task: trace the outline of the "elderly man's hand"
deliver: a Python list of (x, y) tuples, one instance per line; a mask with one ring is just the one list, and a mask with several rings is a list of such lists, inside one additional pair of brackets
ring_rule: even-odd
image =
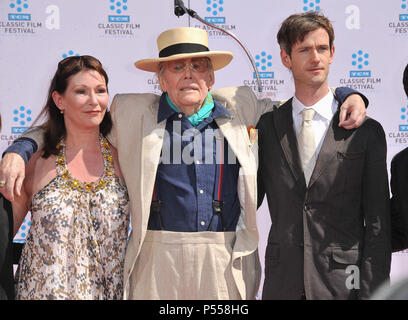
[(358, 128), (362, 123), (366, 115), (366, 109), (365, 104), (363, 100), (360, 95), (356, 94), (352, 94), (347, 98), (341, 106), (340, 111), (340, 118), (339, 127), (344, 127), (345, 129), (349, 129)]
[(21, 194), (21, 188), (24, 180), (25, 174), (25, 164), (23, 158), (19, 155), (15, 153), (6, 153), (0, 163), (0, 191), (4, 197), (13, 202), (15, 194), (19, 197)]

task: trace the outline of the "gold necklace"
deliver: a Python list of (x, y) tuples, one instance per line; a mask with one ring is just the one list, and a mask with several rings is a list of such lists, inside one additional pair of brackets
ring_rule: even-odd
[(101, 189), (104, 188), (114, 175), (114, 168), (112, 156), (109, 148), (109, 144), (106, 138), (100, 134), (99, 139), (101, 150), (103, 155), (104, 163), (104, 170), (103, 174), (97, 181), (93, 182), (82, 182), (72, 176), (69, 171), (66, 161), (66, 148), (65, 144), (63, 140), (56, 146), (60, 150), (58, 155), (56, 158), (56, 164), (57, 172), (66, 182), (69, 187), (75, 190), (89, 192), (96, 192)]

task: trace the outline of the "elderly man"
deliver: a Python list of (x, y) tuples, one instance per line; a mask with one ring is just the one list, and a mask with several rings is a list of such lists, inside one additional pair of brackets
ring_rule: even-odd
[[(132, 230), (127, 249), (125, 265), (125, 298), (134, 299), (253, 299), (258, 291), (261, 272), (257, 250), (259, 236), (256, 223), (256, 140), (251, 129), (251, 140), (247, 129), (255, 126), (261, 114), (272, 109), (274, 105), (271, 100), (258, 100), (248, 87), (231, 88), (210, 92), (214, 82), (214, 71), (224, 67), (232, 60), (232, 52), (209, 51), (207, 32), (197, 28), (175, 28), (163, 32), (158, 38), (159, 58), (139, 60), (135, 64), (138, 69), (156, 73), (163, 93), (160, 97), (152, 94), (122, 94), (115, 96), (111, 108), (114, 126), (110, 141), (117, 147), (121, 168), (128, 188), (132, 211), (131, 216)], [(11, 198), (17, 171), (20, 179), (24, 176), (20, 171), (10, 169), (21, 167), (22, 158), (8, 153), (3, 160), (0, 177), (6, 185), (3, 189), (4, 194)], [(42, 142), (41, 133), (31, 132), (19, 144), (26, 144), (33, 139), (32, 149)], [(355, 115), (356, 122), (348, 123), (351, 128), (361, 122), (366, 112), (362, 102), (357, 104)]]

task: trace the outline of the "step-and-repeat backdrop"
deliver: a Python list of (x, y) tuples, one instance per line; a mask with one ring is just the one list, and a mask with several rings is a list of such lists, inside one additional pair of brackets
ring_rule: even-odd
[[(235, 54), (232, 63), (226, 68), (216, 72), (216, 87), (246, 85), (257, 91), (257, 84), (251, 63), (237, 42), (221, 31), (209, 27), (185, 15), (179, 18), (174, 15), (174, 0), (0, 0), (0, 110), (3, 121), (3, 127), (0, 134), (0, 151), (4, 150), (32, 124), (45, 102), (48, 87), (59, 60), (67, 56), (87, 54), (95, 56), (101, 60), (110, 78), (109, 88), (111, 100), (116, 93), (143, 92), (161, 93), (157, 79), (150, 73), (137, 70), (133, 65), (137, 59), (157, 57), (156, 37), (165, 29), (181, 26), (192, 26), (208, 30), (211, 50), (230, 50)], [(384, 128), (388, 145), (388, 166), (397, 152), (408, 146), (408, 101), (402, 88), (402, 72), (408, 61), (408, 0), (190, 0), (183, 3), (208, 21), (236, 35), (250, 51), (259, 70), (264, 94), (276, 100), (287, 99), (293, 95), (294, 89), (291, 74), (281, 65), (276, 37), (281, 21), (293, 13), (319, 9), (334, 23), (336, 52), (329, 78), (330, 86), (348, 86), (363, 92), (370, 100), (368, 115), (378, 120)], [(408, 252), (393, 253), (391, 276), (393, 280), (408, 275)], [(261, 236), (260, 253), (263, 258), (270, 220), (265, 201), (258, 214)], [(30, 227), (30, 220), (28, 216), (15, 238), (15, 242), (23, 242)]]

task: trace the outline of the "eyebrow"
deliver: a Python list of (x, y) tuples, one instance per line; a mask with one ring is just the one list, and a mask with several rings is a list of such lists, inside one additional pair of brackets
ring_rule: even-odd
[[(308, 49), (314, 47), (314, 45), (303, 45), (305, 46), (300, 46), (296, 49), (299, 50), (304, 49)], [(328, 48), (331, 46), (327, 44), (320, 44), (322, 45), (317, 45), (317, 48), (322, 48), (320, 47)]]
[[(76, 87), (91, 87), (86, 84), (82, 83), (75, 84), (75, 83), (71, 85), (75, 88)], [(96, 87), (101, 86), (106, 86), (106, 84), (102, 82), (98, 84), (97, 83)]]

